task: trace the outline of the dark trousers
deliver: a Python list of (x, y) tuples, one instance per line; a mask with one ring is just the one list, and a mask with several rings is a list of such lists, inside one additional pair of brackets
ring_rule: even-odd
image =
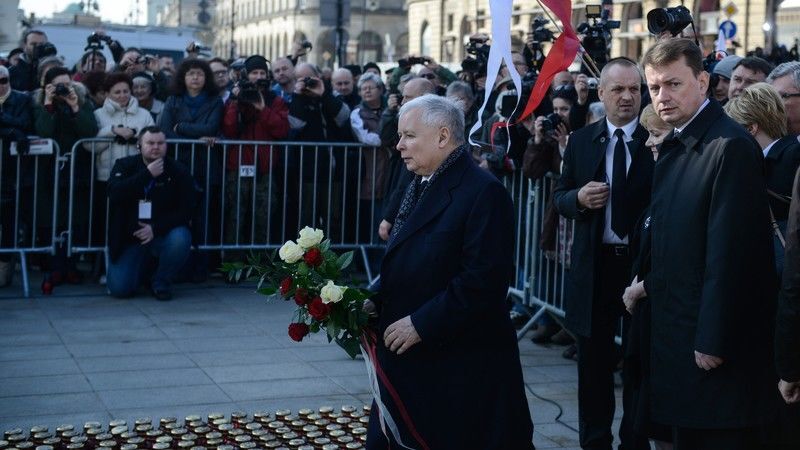
[(675, 427), (673, 430), (673, 440), (674, 450), (756, 450), (760, 449), (759, 437), (758, 430), (754, 428), (736, 429), (692, 429)]
[[(626, 247), (615, 247), (603, 245), (596, 263), (595, 292), (592, 301), (592, 321), (591, 336), (579, 336), (577, 341), (578, 349), (578, 370), (579, 436), (581, 447), (588, 450), (612, 450), (613, 435), (611, 430), (615, 408), (614, 373), (621, 354), (613, 339), (619, 329), (624, 309), (622, 298), (625, 289), (631, 282), (631, 261)], [(620, 449), (650, 449), (646, 439), (641, 442), (632, 442), (633, 430), (631, 419), (623, 416), (619, 431), (621, 443)], [(626, 328), (628, 320), (622, 325)]]

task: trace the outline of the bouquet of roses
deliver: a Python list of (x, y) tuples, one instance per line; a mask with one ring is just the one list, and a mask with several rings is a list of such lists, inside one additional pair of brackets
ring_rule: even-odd
[(330, 240), (324, 240), (323, 230), (306, 227), (300, 231), (297, 241), (287, 241), (279, 250), (264, 261), (257, 257), (251, 256), (247, 263), (224, 263), (222, 269), (233, 282), (246, 278), (254, 278), (258, 280), (257, 293), (269, 296), (278, 295), (285, 300), (293, 299), (297, 305), (292, 322), (287, 329), (291, 339), (299, 342), (310, 333), (325, 331), (329, 342), (334, 341), (339, 345), (353, 358), (360, 353), (360, 339), (363, 329), (367, 324), (369, 316), (364, 310), (364, 302), (373, 294), (369, 290), (344, 285), (343, 271), (352, 263), (353, 251), (338, 255), (330, 249)]

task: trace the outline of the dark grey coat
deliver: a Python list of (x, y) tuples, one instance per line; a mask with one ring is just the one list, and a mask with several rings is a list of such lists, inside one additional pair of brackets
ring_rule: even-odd
[[(771, 403), (775, 398), (776, 381), (772, 355), (773, 320), (775, 312), (776, 282), (763, 165), (763, 153), (746, 131), (723, 113), (721, 106), (713, 99), (685, 129), (678, 139), (665, 139), (655, 168), (651, 206), (652, 247), (651, 252), (652, 269), (644, 283), (652, 305), (652, 418), (660, 424), (690, 428), (750, 428), (770, 418)], [(706, 371), (696, 365), (694, 351), (724, 358), (719, 368)]]

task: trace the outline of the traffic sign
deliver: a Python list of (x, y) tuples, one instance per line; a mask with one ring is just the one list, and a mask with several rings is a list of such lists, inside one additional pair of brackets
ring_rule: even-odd
[(736, 25), (733, 21), (727, 20), (722, 22), (719, 26), (719, 30), (722, 32), (726, 39), (732, 39), (736, 35), (737, 29)]
[(738, 12), (738, 8), (736, 6), (733, 2), (729, 2), (725, 7), (724, 5), (723, 12), (729, 17), (730, 17), (734, 15)]

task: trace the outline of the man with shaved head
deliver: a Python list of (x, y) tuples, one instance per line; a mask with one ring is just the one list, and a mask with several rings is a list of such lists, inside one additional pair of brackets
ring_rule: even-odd
[(361, 103), (361, 99), (357, 92), (353, 89), (354, 83), (352, 72), (345, 68), (338, 68), (332, 73), (331, 80), (331, 84), (333, 88), (334, 95), (341, 99), (352, 110)]
[(276, 84), (273, 87), (273, 91), (279, 96), (289, 105), (292, 101), (296, 78), (294, 66), (291, 60), (285, 57), (275, 59), (272, 65), (273, 78)]
[[(387, 107), (382, 114), (380, 125), (380, 134), (383, 145), (395, 149), (397, 141), (398, 113), (400, 106), (416, 98), (436, 92), (436, 86), (426, 78), (412, 78), (404, 83), (401, 81), (399, 86), (403, 95), (390, 94)], [(390, 174), (385, 195), (386, 202), (383, 213), (383, 218), (378, 231), (382, 239), (387, 240), (392, 227), (392, 223), (398, 211), (403, 194), (408, 185), (413, 178), (413, 173), (407, 170), (401, 159), (399, 151), (393, 150), (389, 164)]]

